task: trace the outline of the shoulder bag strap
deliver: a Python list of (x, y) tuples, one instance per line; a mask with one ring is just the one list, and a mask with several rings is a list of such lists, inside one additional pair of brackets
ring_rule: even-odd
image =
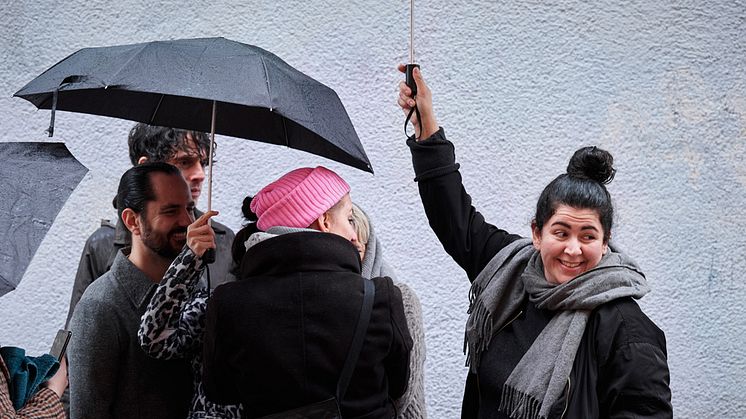
[(345, 394), (354, 369), (357, 363), (367, 330), (373, 306), (375, 291), (375, 285), (373, 279), (364, 279), (364, 294), (360, 314), (352, 343), (346, 358), (345, 362), (337, 387), (337, 401), (340, 403)]

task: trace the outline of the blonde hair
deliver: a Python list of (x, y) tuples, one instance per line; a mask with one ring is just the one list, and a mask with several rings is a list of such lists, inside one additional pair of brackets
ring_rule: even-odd
[(352, 216), (354, 223), (354, 227), (356, 231), (357, 235), (357, 241), (363, 245), (367, 245), (369, 238), (370, 230), (370, 226), (369, 221), (366, 215), (357, 205), (353, 203), (352, 206)]

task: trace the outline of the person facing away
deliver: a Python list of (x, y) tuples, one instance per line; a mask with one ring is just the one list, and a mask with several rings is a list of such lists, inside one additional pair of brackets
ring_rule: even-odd
[(466, 333), (469, 369), (462, 411), (464, 418), (672, 418), (665, 335), (634, 302), (650, 291), (643, 272), (631, 258), (611, 246), (613, 207), (606, 185), (615, 174), (612, 155), (593, 146), (576, 150), (564, 174), (559, 175), (542, 190), (531, 226), (531, 238), (523, 238), (488, 223), (473, 206), (462, 182), (452, 142), (447, 141), (434, 116), (431, 93), (418, 68), (413, 71), (418, 93), (415, 100), (405, 82), (400, 83), (398, 104), (407, 115), (416, 104), (421, 118), (414, 117), (415, 136), (408, 140), (423, 206), (431, 226), (447, 253), (464, 269), (472, 283)]
[(427, 414), (424, 385), (424, 380), (426, 353), (424, 327), (421, 304), (417, 294), (406, 283), (398, 281), (391, 266), (383, 259), (383, 247), (377, 237), (371, 221), (367, 215), (360, 207), (353, 203), (352, 216), (357, 236), (357, 247), (361, 257), (362, 264), (361, 273), (364, 278), (371, 278), (381, 276), (390, 277), (401, 293), (403, 306), (408, 328), (413, 341), (413, 345), (410, 354), (409, 368), (410, 372), (406, 392), (400, 398), (395, 400), (398, 419), (427, 419)]
[[(203, 182), (205, 178), (205, 167), (208, 163), (208, 158), (210, 139), (206, 133), (137, 123), (129, 133), (128, 140), (129, 156), (133, 166), (148, 162), (166, 162), (178, 168), (186, 181), (193, 199), (196, 205), (201, 195)], [(105, 219), (101, 225), (87, 240), (82, 252), (73, 287), (67, 319), (68, 324), (76, 305), (86, 288), (97, 278), (110, 269), (118, 250), (131, 244), (129, 231), (119, 218), (114, 225)], [(232, 264), (230, 249), (234, 235), (229, 228), (213, 220), (212, 226), (216, 234), (217, 249), (215, 262), (209, 266), (211, 288), (234, 279), (230, 272)], [(201, 216), (202, 212), (195, 210), (195, 218)]]
[[(247, 239), (237, 281), (217, 288), (208, 305), (204, 347), (204, 382), (207, 398), (220, 403), (242, 403), (246, 417), (254, 418), (285, 411), (335, 397), (337, 384), (355, 331), (362, 304), (365, 279), (361, 274), (361, 261), (355, 245), (357, 236), (352, 224), (352, 206), (348, 184), (334, 172), (323, 167), (295, 169), (265, 187), (252, 199), (251, 208), (258, 216), (257, 227), (261, 230)], [(407, 327), (401, 294), (389, 277), (372, 278), (375, 285), (374, 304), (361, 351), (345, 394), (338, 401), (343, 418), (390, 418), (396, 416), (393, 400), (401, 397), (407, 388), (409, 358), (412, 342)]]
[(118, 252), (109, 270), (87, 288), (76, 307), (70, 322), (72, 334), (68, 350), (71, 409), (71, 418), (176, 418), (183, 419), (187, 413), (192, 392), (189, 364), (183, 360), (159, 360), (149, 357), (141, 350), (137, 335), (141, 317), (166, 269), (185, 244), (187, 226), (193, 222), (194, 203), (188, 186), (178, 169), (168, 163), (142, 163), (130, 169), (121, 176), (116, 199), (119, 217), (131, 234), (131, 247), (125, 247)]

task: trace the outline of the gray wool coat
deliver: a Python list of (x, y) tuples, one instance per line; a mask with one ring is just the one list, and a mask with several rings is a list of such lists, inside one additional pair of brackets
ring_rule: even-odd
[(149, 358), (140, 347), (137, 335), (142, 315), (145, 311), (157, 285), (127, 259), (129, 249), (125, 248), (116, 255), (110, 270), (94, 282), (87, 288), (76, 307), (70, 322), (72, 335), (68, 350), (71, 409), (71, 419), (86, 418), (104, 419), (109, 418), (134, 418), (183, 419), (187, 414), (191, 398), (192, 380), (188, 363), (184, 360), (163, 361)]

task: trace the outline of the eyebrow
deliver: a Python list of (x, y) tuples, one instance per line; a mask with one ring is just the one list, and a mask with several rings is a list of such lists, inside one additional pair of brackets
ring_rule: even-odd
[[(552, 224), (552, 226), (559, 225), (568, 229), (572, 229), (572, 227), (567, 223), (561, 221), (557, 221)], [(598, 229), (595, 226), (591, 225), (586, 225), (581, 228), (581, 230), (590, 230), (597, 231), (598, 233)]]
[[(167, 204), (165, 205), (160, 207), (159, 211), (161, 212), (168, 211), (174, 209), (178, 209), (184, 206), (180, 204)], [(193, 209), (194, 207), (194, 203), (190, 203), (186, 205), (187, 210), (188, 209)]]

